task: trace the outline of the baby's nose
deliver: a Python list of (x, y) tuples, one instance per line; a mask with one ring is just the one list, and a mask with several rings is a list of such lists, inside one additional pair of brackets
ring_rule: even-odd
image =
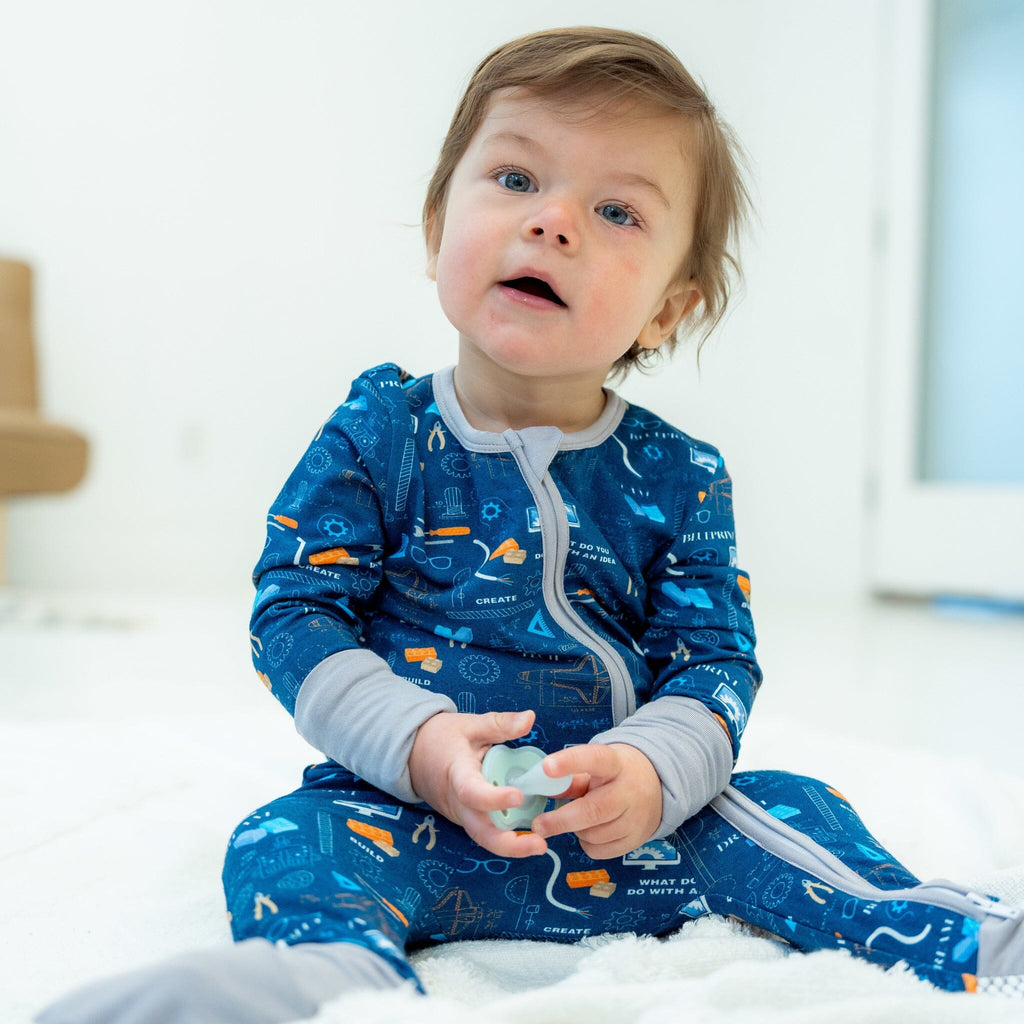
[[(558, 233), (555, 237), (558, 243), (562, 245), (569, 245), (569, 238), (563, 233)], [(535, 237), (543, 236), (545, 233), (544, 227), (536, 226), (531, 230)]]
[(569, 203), (562, 201), (553, 201), (546, 204), (527, 221), (528, 232), (531, 238), (552, 242), (561, 248), (570, 248), (576, 245), (579, 239), (579, 230), (575, 214)]

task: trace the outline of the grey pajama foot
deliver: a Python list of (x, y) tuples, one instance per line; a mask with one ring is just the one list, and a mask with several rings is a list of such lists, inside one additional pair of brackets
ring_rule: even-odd
[(361, 988), (393, 988), (406, 983), (380, 956), (352, 943), (310, 944), (279, 947), (262, 938), (251, 938), (230, 947), (187, 954), (161, 963), (88, 985), (68, 994), (35, 1017), (36, 1024), (279, 1024), (313, 1016), (323, 1004), (349, 990)]
[(1004, 909), (1001, 904), (986, 901), (988, 913), (980, 926), (976, 985), (978, 991), (995, 993), (1024, 1000), (1024, 913), (1019, 909)]

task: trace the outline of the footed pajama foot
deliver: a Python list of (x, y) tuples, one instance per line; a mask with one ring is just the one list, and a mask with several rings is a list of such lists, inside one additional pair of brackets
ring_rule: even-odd
[(39, 1024), (281, 1024), (315, 1015), (323, 1004), (350, 990), (361, 988), (392, 988), (406, 983), (388, 963), (368, 949), (349, 943), (276, 946), (263, 938), (251, 938), (230, 947), (187, 954), (159, 964), (87, 985), (44, 1009), (34, 1020)]

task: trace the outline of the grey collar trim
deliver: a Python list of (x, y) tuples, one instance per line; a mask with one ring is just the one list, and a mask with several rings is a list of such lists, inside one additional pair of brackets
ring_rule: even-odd
[(628, 405), (616, 392), (606, 388), (607, 401), (600, 417), (585, 430), (566, 434), (555, 427), (531, 427), (520, 430), (507, 430), (500, 434), (476, 429), (467, 420), (456, 396), (453, 377), (454, 365), (433, 373), (433, 391), (435, 400), (442, 417), (465, 449), (482, 453), (507, 452), (520, 447), (531, 448), (538, 445), (548, 450), (575, 450), (596, 447), (608, 439), (621, 422)]

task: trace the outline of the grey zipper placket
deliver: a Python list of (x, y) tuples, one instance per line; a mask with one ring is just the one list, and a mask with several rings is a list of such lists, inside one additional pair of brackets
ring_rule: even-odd
[(510, 447), (517, 464), (536, 504), (542, 544), (542, 592), (544, 605), (554, 621), (569, 635), (598, 657), (604, 665), (610, 681), (613, 724), (618, 725), (636, 711), (636, 699), (632, 679), (623, 659), (609, 642), (588, 628), (572, 607), (565, 593), (564, 572), (570, 548), (570, 528), (563, 498), (550, 473), (546, 471), (539, 478), (528, 461), (521, 439)]
[(840, 890), (867, 901), (876, 902), (904, 900), (931, 904), (976, 920), (989, 916), (1008, 919), (1017, 917), (1021, 911), (1003, 905), (981, 894), (961, 888), (944, 880), (934, 880), (913, 888), (883, 889), (873, 885), (833, 855), (804, 835), (771, 814), (731, 785), (710, 803), (710, 807), (742, 835), (791, 865)]

